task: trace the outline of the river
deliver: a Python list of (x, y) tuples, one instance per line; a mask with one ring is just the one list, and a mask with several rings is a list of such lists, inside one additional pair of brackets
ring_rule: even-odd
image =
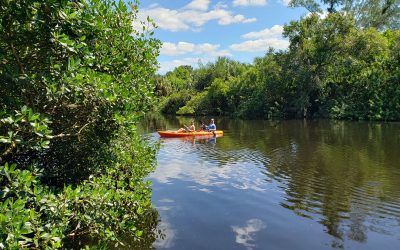
[(188, 124), (190, 118), (158, 118), (147, 118), (142, 129), (149, 134), (152, 140), (160, 143), (157, 169), (149, 178), (153, 183), (153, 203), (160, 216), (159, 228), (164, 236), (152, 245), (157, 249), (328, 249), (336, 248), (353, 249), (399, 249), (400, 243), (400, 123), (380, 123), (316, 120), (252, 121), (233, 120), (226, 118), (216, 118), (217, 127), (226, 133), (220, 138), (207, 138), (163, 139), (154, 131), (179, 128), (183, 124)]

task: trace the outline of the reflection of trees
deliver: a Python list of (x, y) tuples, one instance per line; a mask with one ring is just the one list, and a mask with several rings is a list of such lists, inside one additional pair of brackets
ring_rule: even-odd
[[(158, 210), (154, 209), (144, 213), (143, 218), (140, 218), (140, 224), (137, 226), (144, 232), (139, 241), (133, 239), (136, 238), (131, 235), (120, 235), (118, 236), (123, 245), (119, 244), (117, 247), (113, 244), (103, 246), (107, 249), (131, 249), (135, 250), (148, 249), (154, 249), (153, 245), (156, 240), (165, 237), (164, 232), (157, 228), (160, 220)], [(87, 245), (90, 246), (97, 246), (98, 242), (98, 239), (93, 238), (88, 235), (79, 235), (67, 241), (66, 244), (66, 249), (80, 249)]]
[(168, 130), (180, 128), (179, 120), (174, 116), (165, 116), (158, 114), (148, 113), (150, 114), (146, 114), (144, 118), (142, 123), (140, 124), (139, 129), (144, 132), (154, 132), (160, 130)]
[[(269, 172), (274, 176), (284, 176), (276, 179), (285, 183), (286, 199), (281, 205), (303, 216), (312, 218), (321, 216), (318, 220), (326, 227), (329, 234), (340, 239), (346, 237), (361, 242), (366, 241), (366, 220), (370, 215), (378, 219), (393, 218), (398, 220), (399, 214), (386, 211), (382, 204), (383, 197), (396, 201), (400, 200), (400, 193), (399, 178), (393, 176), (393, 168), (399, 160), (398, 156), (394, 155), (392, 150), (399, 142), (398, 138), (391, 136), (398, 134), (398, 128), (392, 125), (340, 122), (309, 121), (305, 122), (291, 122), (283, 123), (282, 126), (289, 126), (283, 137), (281, 132), (271, 129), (267, 140), (276, 142), (268, 153), (272, 163), (266, 166)], [(292, 144), (296, 145), (294, 151)], [(337, 245), (337, 241), (333, 245)]]
[[(145, 116), (139, 128), (142, 132), (153, 132), (161, 130), (176, 130), (182, 127), (184, 124), (189, 125), (193, 117), (181, 116), (180, 117), (168, 115), (163, 115), (155, 113), (149, 113), (145, 115)], [(201, 124), (200, 122), (203, 121), (206, 125), (210, 121), (210, 117), (200, 117), (198, 118), (194, 118), (195, 122), (196, 128), (199, 128)], [(218, 122), (217, 125), (218, 127)]]

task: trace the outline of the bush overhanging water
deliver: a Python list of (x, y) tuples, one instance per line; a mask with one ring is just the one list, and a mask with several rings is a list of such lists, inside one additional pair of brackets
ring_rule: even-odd
[[(155, 73), (160, 42), (152, 37), (152, 32), (147, 29), (153, 25), (150, 19), (142, 23), (137, 20), (137, 2), (127, 5), (124, 1), (96, 0), (59, 1), (3, 0), (0, 6), (0, 184), (1, 191), (0, 204), (0, 248), (12, 249), (31, 248), (45, 249), (62, 247), (66, 238), (88, 233), (98, 239), (100, 244), (107, 242), (121, 243), (120, 235), (129, 234), (138, 240), (143, 234), (143, 226), (140, 220), (151, 208), (149, 183), (142, 180), (155, 168), (155, 150), (136, 134), (134, 125), (140, 115), (148, 108), (152, 101), (153, 86), (148, 80)], [(144, 26), (139, 31), (134, 29), (132, 23)]]

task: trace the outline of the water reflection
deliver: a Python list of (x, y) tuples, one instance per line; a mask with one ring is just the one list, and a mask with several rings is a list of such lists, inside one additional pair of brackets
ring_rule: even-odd
[[(314, 249), (355, 247), (366, 249), (386, 248), (394, 250), (400, 241), (400, 156), (397, 149), (400, 145), (400, 124), (330, 121), (236, 121), (222, 118), (217, 120), (217, 126), (225, 131), (225, 136), (212, 143), (205, 139), (193, 140), (162, 140), (158, 157), (159, 167), (153, 175), (155, 197), (162, 199), (173, 193), (175, 198), (171, 210), (179, 208), (182, 213), (161, 213), (162, 221), (168, 222), (173, 231), (174, 244), (169, 248), (192, 249), (210, 248), (233, 249), (240, 244), (245, 248), (262, 248), (269, 247), (283, 249)], [(172, 129), (187, 121), (175, 119), (157, 118), (146, 122), (149, 133), (158, 129)], [(269, 230), (259, 230), (255, 236), (253, 228), (260, 228), (258, 221), (268, 221)], [(209, 245), (206, 230), (215, 229), (210, 237), (215, 245)], [(259, 218), (244, 224), (239, 218)], [(230, 234), (235, 227), (235, 238)], [(160, 140), (154, 133), (154, 140)], [(187, 229), (187, 223), (193, 226)]]
[(159, 242), (174, 234), (167, 228), (165, 229), (162, 227), (166, 224), (163, 222), (159, 223), (160, 221), (159, 213), (156, 209), (152, 209), (145, 212), (141, 218), (138, 218), (139, 223), (136, 225), (138, 229), (142, 230), (143, 234), (139, 240), (135, 239), (131, 234), (121, 233), (117, 236), (120, 242), (117, 246), (115, 243), (117, 242), (106, 242), (106, 246), (98, 246), (99, 238), (93, 237), (89, 234), (79, 234), (65, 241), (64, 249), (94, 249), (98, 248), (103, 249), (115, 249), (122, 250), (126, 249), (133, 250), (153, 249), (153, 245), (154, 247)]
[(209, 135), (205, 136), (201, 136), (191, 137), (193, 136), (174, 138), (161, 138), (159, 139), (163, 142), (167, 140), (177, 140), (182, 142), (183, 143), (189, 143), (193, 145), (194, 146), (197, 144), (207, 144), (212, 145), (214, 146), (217, 142), (217, 138), (220, 138), (224, 136), (220, 135), (216, 135), (216, 136)]
[(161, 141), (162, 148), (157, 159), (160, 166), (152, 176), (152, 178), (163, 184), (171, 183), (176, 179), (191, 181), (195, 183), (195, 187), (202, 191), (210, 192), (210, 190), (205, 188), (214, 186), (223, 187), (229, 186), (230, 188), (245, 189), (251, 189), (262, 192), (264, 183), (264, 177), (259, 175), (259, 170), (251, 168), (255, 162), (249, 162), (246, 158), (255, 157), (245, 150), (237, 151), (227, 151), (222, 155), (218, 153), (218, 149), (213, 148), (219, 144), (210, 144), (209, 139), (178, 139), (166, 139)]
[(232, 229), (236, 236), (235, 239), (236, 243), (240, 244), (247, 248), (248, 249), (252, 249), (257, 246), (256, 245), (253, 238), (256, 233), (261, 230), (265, 228), (266, 226), (264, 222), (258, 219), (251, 219), (246, 222), (246, 225), (242, 227), (238, 226), (232, 226)]
[[(327, 233), (340, 240), (349, 239), (361, 242), (367, 242), (367, 230), (377, 231), (373, 228), (381, 228), (381, 233), (388, 234), (393, 234), (398, 231), (400, 211), (399, 183), (398, 166), (398, 156), (391, 156), (392, 149), (387, 147), (387, 143), (394, 146), (390, 134), (383, 142), (382, 124), (376, 126), (365, 123), (348, 123), (340, 122), (333, 125), (326, 123), (322, 130), (319, 123), (303, 124), (302, 133), (292, 135), (298, 143), (297, 153), (290, 152), (290, 146), (280, 147), (286, 156), (283, 162), (280, 156), (275, 154), (271, 154), (271, 164), (277, 167), (266, 167), (275, 176), (284, 176), (284, 188), (287, 195), (281, 203), (282, 207), (293, 210), (296, 214), (318, 221), (326, 227)], [(390, 124), (386, 130), (391, 130)]]
[(159, 212), (163, 219), (163, 220), (159, 222), (158, 227), (160, 234), (162, 234), (162, 237), (158, 237), (154, 243), (153, 246), (158, 249), (169, 249), (173, 247), (174, 245), (174, 241), (176, 237), (176, 231), (172, 226), (168, 219), (170, 215), (175, 213), (178, 209), (176, 205), (174, 200), (169, 198), (164, 198), (157, 201), (157, 205), (156, 208)]

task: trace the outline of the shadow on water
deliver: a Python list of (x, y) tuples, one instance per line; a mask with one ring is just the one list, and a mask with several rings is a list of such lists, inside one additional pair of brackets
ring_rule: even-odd
[[(316, 248), (342, 248), (362, 245), (364, 249), (373, 249), (378, 246), (395, 249), (395, 245), (400, 243), (400, 155), (398, 151), (400, 144), (400, 123), (373, 123), (318, 120), (312, 121), (300, 120), (278, 121), (245, 121), (217, 118), (217, 127), (225, 131), (224, 137), (217, 138), (213, 143), (206, 139), (173, 140), (161, 140), (161, 149), (158, 156), (159, 167), (153, 177), (156, 199), (163, 200), (170, 194), (166, 191), (175, 190), (174, 208), (191, 209), (190, 215), (185, 217), (175, 214), (161, 212), (162, 221), (164, 217), (175, 229), (175, 236), (185, 228), (185, 223), (201, 222), (202, 217), (213, 218), (216, 222), (204, 225), (230, 229), (236, 232), (236, 238), (224, 238), (223, 232), (217, 232), (221, 239), (215, 241), (213, 246), (229, 247), (260, 248), (267, 245), (286, 249), (298, 245), (305, 249)], [(188, 122), (190, 118), (147, 117), (143, 131), (152, 132), (162, 129), (175, 129)], [(206, 235), (193, 226), (191, 233), (201, 236), (188, 242), (177, 240), (169, 248), (191, 248), (198, 249), (196, 239), (203, 248)], [(208, 208), (209, 211), (197, 210), (186, 203), (202, 201), (217, 204)], [(310, 238), (306, 233), (290, 234), (291, 229), (305, 230), (305, 225), (312, 225), (307, 230), (316, 233), (320, 240)], [(238, 214), (249, 219), (244, 227), (236, 227)], [(236, 198), (228, 201), (221, 195), (225, 192)], [(222, 213), (223, 206), (232, 208), (232, 211)], [(268, 222), (273, 228), (268, 229), (264, 224)], [(222, 241), (228, 239), (233, 242), (232, 245)], [(194, 194), (189, 188), (202, 192)], [(156, 134), (153, 134), (155, 140), (159, 140)], [(162, 204), (156, 200), (156, 206)], [(287, 241), (282, 243), (282, 236)], [(286, 226), (284, 221), (291, 224)]]

